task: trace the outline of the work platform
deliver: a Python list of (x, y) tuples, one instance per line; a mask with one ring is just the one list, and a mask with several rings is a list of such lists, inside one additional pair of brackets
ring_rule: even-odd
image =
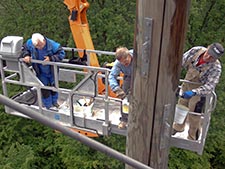
[[(24, 92), (20, 94), (13, 98), (13, 100), (28, 108), (29, 108), (45, 116), (52, 120), (56, 120), (59, 124), (63, 125), (90, 137), (96, 137), (102, 135), (108, 135), (112, 133), (126, 136), (126, 129), (119, 129), (118, 126), (120, 122), (121, 112), (121, 101), (119, 100), (109, 99), (107, 104), (107, 108), (108, 112), (107, 113), (105, 108), (106, 104), (105, 100), (101, 97), (97, 98), (85, 96), (80, 96), (74, 95), (72, 100), (73, 105), (72, 107), (69, 98), (64, 94), (60, 94), (58, 102), (60, 105), (58, 109), (54, 107), (49, 109), (43, 108), (38, 106), (37, 100), (34, 99), (37, 98), (37, 92), (34, 88), (29, 90)], [(8, 107), (7, 108), (7, 113), (28, 118), (30, 118)], [(108, 119), (108, 121), (105, 120)]]
[[(30, 109), (32, 109), (50, 119), (55, 120), (61, 124), (89, 136), (108, 135), (112, 133), (123, 135), (126, 135), (126, 129), (119, 129), (118, 126), (122, 112), (122, 103), (121, 99), (118, 99), (109, 95), (111, 91), (108, 85), (108, 76), (111, 69), (83, 65), (71, 64), (68, 59), (65, 59), (61, 62), (47, 62), (36, 60), (31, 60), (32, 63), (47, 65), (51, 65), (53, 67), (55, 79), (55, 86), (44, 86), (41, 81), (37, 78), (32, 66), (25, 63), (19, 58), (23, 39), (19, 37), (6, 37), (1, 44), (1, 49), (0, 62), (2, 82), (3, 94), (24, 106)], [(59, 93), (59, 100), (60, 108), (47, 109), (43, 107), (41, 96), (41, 90), (45, 89)], [(21, 113), (15, 111), (11, 108), (5, 106), (6, 113), (26, 117)], [(114, 52), (92, 51), (100, 55), (114, 55)], [(69, 52), (83, 52), (83, 50), (68, 48), (64, 48), (68, 55)], [(13, 86), (20, 88), (19, 92), (15, 93), (11, 96), (12, 93), (8, 91)], [(86, 51), (88, 56), (89, 55), (88, 51)], [(88, 65), (89, 56), (87, 62)]]
[[(114, 97), (113, 94), (108, 85), (108, 76), (111, 69), (89, 66), (90, 57), (90, 53), (94, 53), (99, 56), (105, 55), (106, 56), (114, 55), (116, 53), (112, 52), (89, 50), (85, 50), (87, 57), (87, 65), (70, 64), (68, 59), (65, 59), (61, 62), (47, 62), (36, 60), (31, 60), (32, 63), (47, 65), (51, 65), (53, 67), (55, 80), (55, 86), (44, 86), (37, 77), (31, 65), (25, 64), (20, 57), (23, 41), (23, 37), (8, 36), (1, 41), (0, 52), (0, 67), (3, 95), (19, 103), (23, 106), (33, 110), (51, 120), (55, 121), (59, 124), (70, 128), (75, 131), (91, 137), (97, 137), (101, 135), (109, 135), (113, 133), (126, 136), (127, 132), (127, 128), (118, 128), (122, 114), (128, 115), (128, 111), (124, 112), (122, 100)], [(168, 136), (168, 133), (162, 133), (162, 137), (170, 137), (170, 147), (176, 147), (193, 151), (202, 154), (208, 130), (210, 124), (211, 112), (213, 112), (216, 106), (216, 102), (217, 98), (214, 92), (207, 96), (203, 112), (196, 114), (202, 117), (202, 125), (201, 134), (198, 140), (192, 141), (187, 139), (187, 133), (188, 125), (184, 133), (177, 133), (176, 135)], [(44, 88), (59, 93), (59, 100), (60, 107), (47, 109), (43, 107), (41, 96), (42, 96), (41, 92)], [(168, 132), (172, 126), (167, 120), (170, 112), (165, 111), (162, 125)], [(5, 112), (10, 114), (27, 118), (31, 118), (21, 113), (14, 110), (10, 107), (5, 106)], [(69, 48), (64, 48), (67, 54), (72, 52), (85, 52), (81, 49)], [(19, 88), (18, 92), (9, 90), (14, 87)]]

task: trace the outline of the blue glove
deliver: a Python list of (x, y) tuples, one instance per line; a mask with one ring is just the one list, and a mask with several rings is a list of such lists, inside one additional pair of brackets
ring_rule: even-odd
[(192, 97), (196, 95), (196, 93), (192, 91), (186, 91), (186, 93), (185, 91), (181, 97), (186, 99), (190, 99)]

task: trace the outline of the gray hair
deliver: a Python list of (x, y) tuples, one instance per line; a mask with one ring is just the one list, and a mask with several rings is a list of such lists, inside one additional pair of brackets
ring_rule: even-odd
[(125, 58), (130, 54), (128, 49), (125, 47), (119, 47), (116, 49), (116, 53), (115, 56), (117, 60), (122, 60), (120, 59)]
[(32, 38), (31, 39), (34, 46), (36, 46), (37, 45), (39, 41), (44, 42), (45, 39), (43, 35), (39, 33), (34, 33), (33, 35), (32, 33)]

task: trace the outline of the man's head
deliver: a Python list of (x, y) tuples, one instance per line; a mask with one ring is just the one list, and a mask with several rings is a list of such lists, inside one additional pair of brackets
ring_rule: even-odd
[(132, 58), (131, 54), (130, 54), (128, 49), (125, 47), (119, 47), (116, 49), (116, 53), (115, 55), (117, 60), (119, 60), (119, 62), (125, 66), (126, 66), (130, 65)]
[(39, 49), (43, 49), (46, 43), (44, 36), (39, 33), (36, 33), (32, 34), (32, 39), (31, 37), (32, 42), (35, 47), (35, 48)]
[(215, 61), (223, 55), (224, 51), (224, 50), (223, 46), (219, 43), (214, 43), (210, 45), (209, 45), (207, 49), (207, 50), (203, 56), (203, 59), (207, 62), (211, 62)]

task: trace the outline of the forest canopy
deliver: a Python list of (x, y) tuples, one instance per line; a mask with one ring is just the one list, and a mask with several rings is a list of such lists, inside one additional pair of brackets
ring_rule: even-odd
[[(81, 169), (119, 169), (124, 168), (124, 164), (103, 154), (83, 145), (81, 143), (56, 132), (51, 129), (31, 120), (5, 114), (4, 106), (0, 105), (0, 116), (1, 120), (0, 127), (0, 168), (9, 169), (21, 168), (22, 169), (40, 168)], [(39, 32), (50, 38), (60, 42), (62, 46), (75, 47), (68, 21), (69, 12), (63, 1), (29, 0), (0, 0), (0, 39), (10, 35), (22, 36), (26, 41), (35, 32)], [(136, 1), (132, 0), (91, 0), (87, 14), (91, 35), (96, 50), (114, 51), (116, 47), (120, 46), (133, 47), (136, 9)], [(189, 151), (175, 148), (171, 148), (169, 159), (169, 168), (173, 169), (176, 168), (197, 168), (195, 169), (203, 168), (208, 169), (213, 168), (222, 169), (225, 165), (225, 122), (225, 118), (224, 114), (225, 108), (225, 76), (223, 71), (220, 82), (217, 86), (216, 91), (218, 98), (216, 110), (212, 113), (211, 124), (209, 130), (203, 155), (201, 156)], [(192, 46), (207, 46), (214, 42), (221, 42), (225, 47), (225, 0), (192, 0), (184, 52)], [(125, 154), (126, 141), (124, 136), (113, 135), (109, 137), (101, 137), (96, 140)], [(225, 56), (221, 60), (223, 69), (225, 62)], [(18, 90), (12, 87), (11, 92)], [(107, 61), (103, 59), (99, 62)]]

